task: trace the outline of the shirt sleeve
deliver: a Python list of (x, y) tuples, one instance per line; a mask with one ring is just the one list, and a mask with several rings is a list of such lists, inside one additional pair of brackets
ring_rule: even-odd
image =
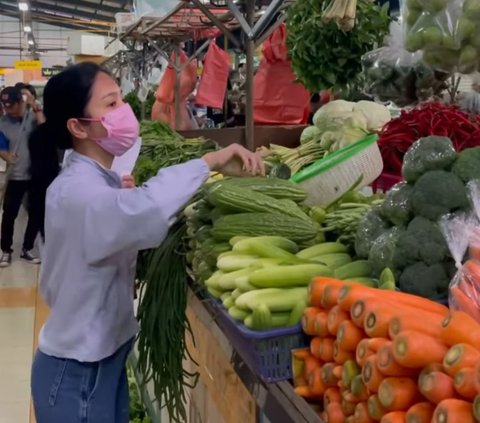
[(4, 135), (4, 133), (0, 131), (0, 151), (8, 151), (9, 149), (9, 142), (8, 138)]
[(109, 188), (98, 192), (86, 209), (85, 218), (84, 246), (87, 262), (91, 265), (99, 264), (122, 251), (141, 250), (158, 246), (166, 236), (169, 228), (175, 221), (177, 215), (207, 179), (209, 175), (209, 169), (204, 160), (199, 159), (160, 170), (158, 174), (141, 187), (130, 189)]

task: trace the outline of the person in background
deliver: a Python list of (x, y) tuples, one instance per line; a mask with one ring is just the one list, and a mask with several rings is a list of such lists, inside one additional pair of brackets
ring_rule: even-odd
[(223, 171), (233, 164), (253, 175), (266, 173), (261, 157), (236, 144), (183, 164), (162, 169), (143, 186), (133, 187), (111, 170), (114, 158), (122, 156), (134, 146), (139, 136), (139, 124), (130, 106), (123, 102), (120, 89), (113, 78), (96, 64), (85, 62), (67, 69), (50, 79), (44, 90), (45, 124), (39, 127), (47, 138), (61, 149), (73, 148), (66, 167), (47, 189), (44, 244), (39, 288), (51, 312), (39, 335), (39, 346), (33, 362), (31, 384), (36, 423), (129, 423), (129, 398), (125, 363), (138, 329), (134, 311), (133, 288), (136, 258), (139, 250), (154, 248), (161, 244), (179, 213), (208, 179), (211, 171)]
[[(3, 196), (3, 210), (0, 239), (0, 246), (2, 250), (2, 255), (0, 259), (0, 267), (8, 267), (12, 262), (14, 225), (24, 198), (29, 191), (31, 183), (30, 166), (30, 157), (28, 143), (29, 136), (38, 123), (43, 123), (44, 119), (42, 112), (34, 107), (31, 102), (29, 108), (20, 90), (14, 87), (6, 87), (0, 94), (0, 98), (6, 114), (0, 120), (0, 157), (8, 163), (6, 186)], [(20, 258), (34, 264), (41, 262), (32, 252), (37, 234), (39, 230), (37, 220), (30, 209)]]
[(311, 95), (310, 102), (310, 111), (308, 120), (308, 124), (311, 125), (313, 124), (313, 117), (318, 110), (319, 110), (322, 105), (320, 95), (318, 93)]

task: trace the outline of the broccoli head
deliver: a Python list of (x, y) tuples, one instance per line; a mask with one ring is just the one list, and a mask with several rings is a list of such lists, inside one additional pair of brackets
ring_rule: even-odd
[(461, 179), (452, 173), (440, 170), (435, 171), (430, 171), (421, 176), (414, 186), (412, 192), (411, 198), (413, 211), (415, 215), (424, 217), (432, 220), (436, 220), (442, 216), (450, 212), (468, 207), (467, 191)]
[(455, 160), (457, 155), (453, 145), (450, 139), (446, 137), (432, 136), (422, 138), (414, 143), (405, 154), (403, 161), (402, 173), (404, 178), (407, 182), (414, 182), (428, 171), (449, 169)]
[(368, 258), (370, 250), (374, 242), (380, 235), (388, 230), (390, 226), (382, 217), (380, 211), (380, 207), (376, 206), (367, 212), (361, 219), (358, 225), (355, 240), (355, 248), (357, 256), (364, 259)]
[(466, 149), (459, 153), (457, 159), (453, 165), (452, 172), (460, 178), (465, 183), (476, 179), (480, 179), (480, 147), (475, 147), (473, 148)]
[(401, 291), (420, 296), (436, 300), (441, 299), (446, 297), (448, 290), (450, 279), (446, 270), (444, 264), (440, 263), (429, 265), (421, 262), (417, 262), (407, 267), (402, 273), (399, 280), (399, 287)]
[(406, 225), (410, 220), (412, 216), (411, 196), (412, 186), (405, 182), (401, 182), (393, 186), (387, 194), (382, 206), (382, 215), (395, 225)]
[(397, 241), (393, 259), (394, 268), (399, 269), (403, 269), (417, 262), (423, 262), (428, 265), (439, 263), (445, 260), (448, 253), (448, 248), (445, 240), (440, 230), (436, 224), (422, 217), (416, 217), (409, 224), (406, 231), (400, 233)]
[(401, 233), (405, 230), (399, 227), (393, 227), (382, 234), (375, 240), (370, 250), (368, 258), (370, 264), (372, 268), (373, 277), (379, 277), (383, 270), (386, 268), (394, 269), (394, 255), (397, 247), (397, 243)]

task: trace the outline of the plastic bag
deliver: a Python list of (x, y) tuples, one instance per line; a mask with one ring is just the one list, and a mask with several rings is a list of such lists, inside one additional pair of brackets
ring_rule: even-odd
[(214, 42), (211, 42), (205, 58), (205, 62), (195, 101), (198, 104), (218, 109), (223, 108), (231, 62), (229, 54), (223, 50)]
[(463, 73), (471, 73), (480, 67), (480, 2), (476, 0), (402, 0), (402, 15), (404, 24), (405, 44), (407, 50), (413, 52), (422, 51), (424, 62), (450, 72), (457, 71)]
[(278, 28), (264, 43), (262, 48), (262, 52), (263, 56), (268, 63), (284, 62), (288, 60), (288, 51), (286, 43), (287, 35), (286, 29), (286, 25), (282, 23)]
[(390, 26), (390, 34), (388, 45), (365, 54), (362, 58), (362, 64), (365, 77), (365, 93), (374, 96), (375, 100), (381, 102), (391, 102), (400, 107), (404, 107), (420, 101), (424, 101), (442, 92), (446, 87), (445, 81), (449, 78), (448, 72), (438, 71), (422, 62), (422, 52), (411, 53), (406, 50), (403, 43), (402, 28), (398, 22), (392, 22)]
[[(462, 311), (467, 313), (480, 322), (480, 263), (476, 248), (480, 245), (480, 227), (478, 221), (474, 216), (464, 213), (445, 215), (440, 222), (440, 226), (449, 247), (452, 256), (454, 260), (457, 271), (449, 286), (449, 305), (451, 309)], [(467, 251), (475, 253), (467, 258)]]

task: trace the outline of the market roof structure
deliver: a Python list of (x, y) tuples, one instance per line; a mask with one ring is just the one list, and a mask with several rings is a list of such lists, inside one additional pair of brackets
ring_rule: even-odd
[[(76, 30), (82, 30), (99, 33), (110, 33), (114, 29), (115, 23), (115, 14), (120, 12), (130, 12), (132, 4), (132, 0), (67, 0), (63, 1), (49, 0), (26, 0), (28, 7), (27, 13), (31, 20)], [(19, 18), (22, 12), (19, 9), (19, 0), (0, 0), (0, 14), (13, 17)]]

